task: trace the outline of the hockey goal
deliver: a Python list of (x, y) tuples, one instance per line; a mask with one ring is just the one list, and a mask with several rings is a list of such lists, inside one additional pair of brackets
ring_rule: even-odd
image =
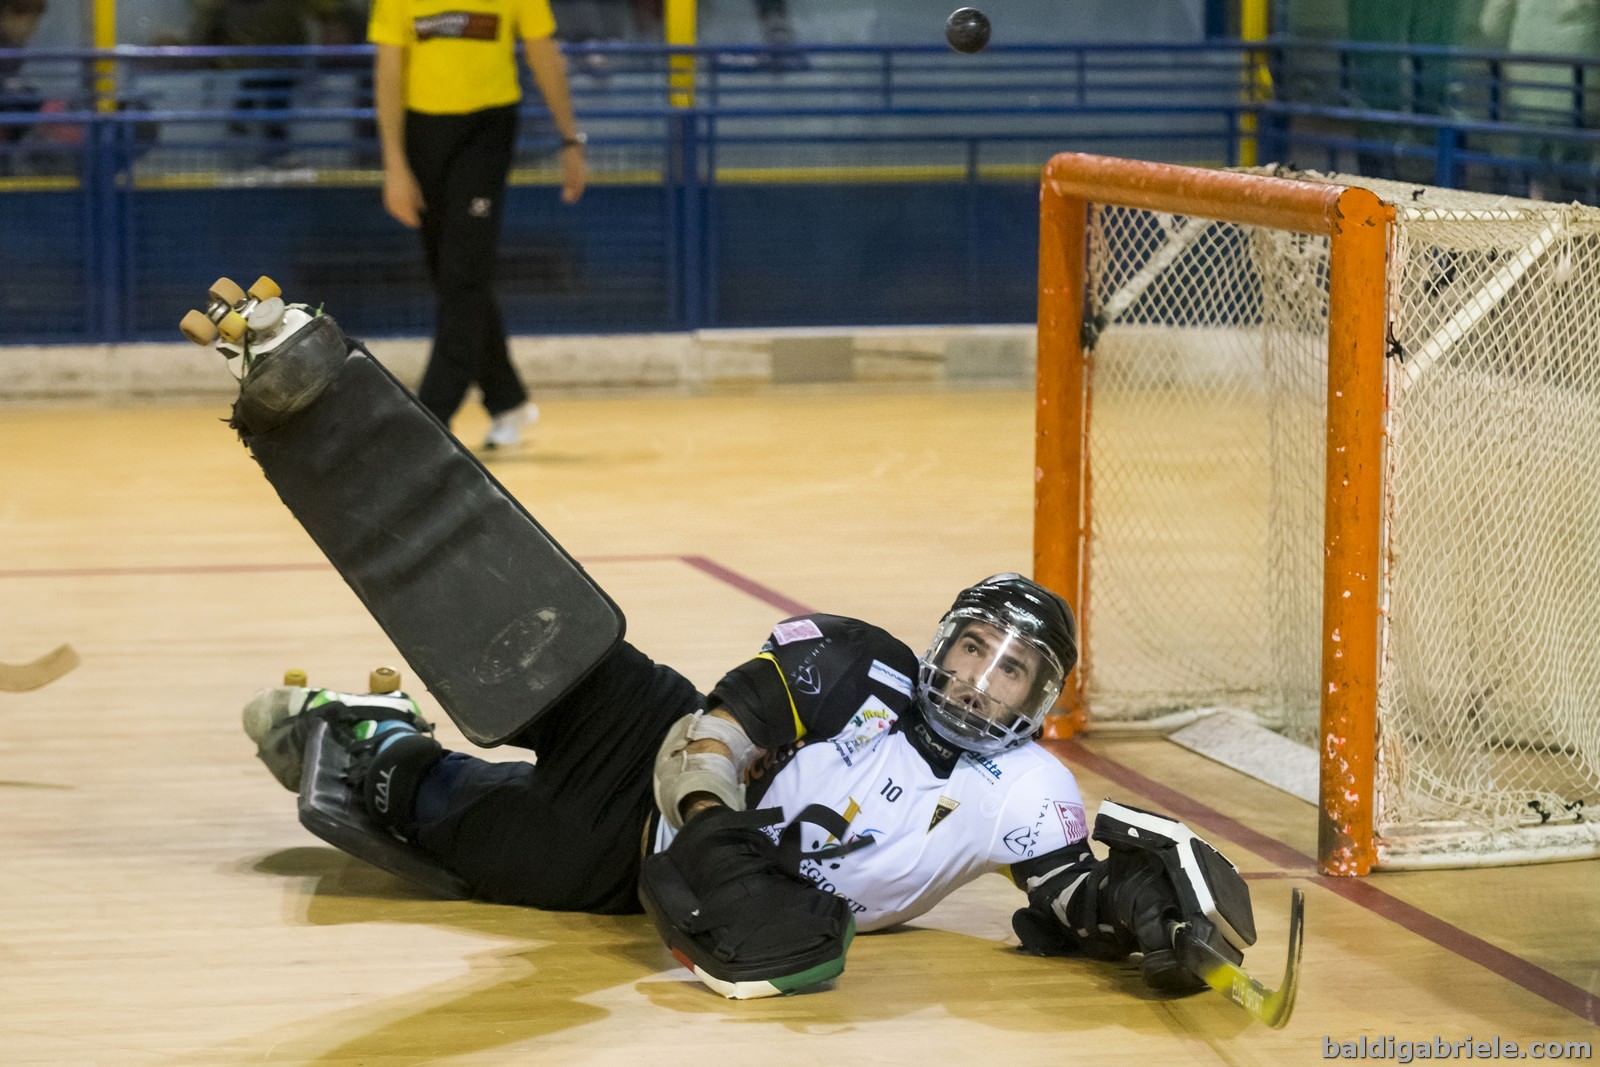
[(1065, 153), (1047, 165), (1041, 194), (1035, 575), (1074, 599), (1083, 629), (1083, 661), (1050, 733), (1061, 737), (1080, 725), (1161, 726), (1209, 714), (1297, 741), (1316, 753), (1322, 871), (1361, 875), (1373, 867), (1454, 866), (1600, 855), (1600, 273), (1600, 209), (1277, 170), (1212, 170)]

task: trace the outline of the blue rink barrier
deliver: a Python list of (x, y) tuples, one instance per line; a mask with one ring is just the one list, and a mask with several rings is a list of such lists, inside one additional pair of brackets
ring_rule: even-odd
[[(1070, 149), (1215, 166), (1259, 159), (1518, 193), (1537, 175), (1563, 177), (1563, 191), (1593, 185), (1583, 60), (1543, 60), (1581, 88), (1535, 114), (1512, 101), (1529, 64), (1499, 55), (1365, 45), (1210, 41), (1196, 44), (999, 45), (972, 57), (929, 46), (845, 46), (800, 49), (612, 47), (568, 50), (606, 55), (603, 77), (573, 63), (573, 99), (590, 139), (591, 187), (578, 206), (557, 203), (556, 138), (542, 109), (526, 106), (506, 213), (499, 289), (513, 333), (677, 331), (703, 328), (1031, 322), (1035, 313), (1038, 171), (1053, 153)], [(31, 96), (0, 98), (0, 344), (173, 340), (175, 322), (214, 277), (270, 273), (291, 293), (334, 305), (357, 336), (428, 334), (433, 316), (417, 238), (382, 213), (366, 47), (340, 48), (127, 48), (28, 53), (21, 79)], [(1399, 90), (1374, 111), (1359, 95), (1392, 65)], [(670, 59), (692, 62), (687, 81), (674, 80)], [(1264, 69), (1273, 95), (1251, 97)], [(1570, 149), (1552, 161), (1534, 143)]]

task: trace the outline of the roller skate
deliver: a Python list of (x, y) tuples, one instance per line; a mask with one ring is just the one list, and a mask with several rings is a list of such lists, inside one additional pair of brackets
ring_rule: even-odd
[(263, 275), (247, 291), (225, 276), (211, 285), (205, 310), (190, 310), (179, 323), (181, 333), (196, 345), (212, 346), (231, 363), (237, 358), (241, 392), (230, 424), (245, 436), (268, 432), (312, 404), (334, 379), (351, 346), (333, 318), (306, 304), (284, 302), (279, 285)]
[(292, 792), (300, 793), (309, 733), (317, 721), (327, 722), (333, 737), (352, 750), (379, 736), (402, 727), (423, 735), (433, 732), (415, 700), (400, 690), (400, 676), (393, 668), (381, 667), (371, 672), (367, 693), (350, 693), (308, 686), (304, 671), (287, 670), (281, 685), (260, 691), (242, 708), (242, 724), (246, 734), (257, 746), (257, 755), (279, 783)]
[[(293, 738), (280, 746), (286, 764), (297, 746), (302, 753), (296, 785), (299, 823), (315, 836), (354, 857), (409, 881), (435, 896), (461, 900), (472, 895), (466, 882), (407, 839), (415, 799), (422, 782), (444, 754), (415, 701), (399, 689), (399, 675), (387, 667), (373, 672), (367, 693), (355, 694), (306, 688), (303, 675), (285, 677), (286, 685), (267, 691), (245, 708), (246, 733), (267, 724), (266, 731)], [(278, 752), (279, 745), (263, 745), (263, 749)]]

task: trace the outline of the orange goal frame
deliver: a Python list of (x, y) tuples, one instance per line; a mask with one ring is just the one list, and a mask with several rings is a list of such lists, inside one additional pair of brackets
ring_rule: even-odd
[[(1374, 815), (1377, 682), (1379, 659), (1381, 501), (1386, 409), (1386, 265), (1395, 208), (1364, 188), (1077, 153), (1054, 155), (1043, 171), (1040, 210), (1033, 570), (1038, 581), (1067, 594), (1077, 608), (1082, 639), (1093, 625), (1092, 590), (1087, 575), (1093, 480), (1086, 450), (1093, 391), (1083, 336), (1089, 203), (1123, 206), (1319, 235), (1330, 239), (1326, 476), (1319, 747), (1321, 808), (1317, 862), (1325, 875), (1367, 875), (1375, 862)], [(1046, 737), (1065, 737), (1087, 721), (1083, 663), (1059, 708), (1047, 721)]]

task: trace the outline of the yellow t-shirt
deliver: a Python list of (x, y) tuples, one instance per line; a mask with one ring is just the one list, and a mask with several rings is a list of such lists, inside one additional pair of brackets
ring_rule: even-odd
[(516, 53), (516, 40), (547, 37), (554, 33), (555, 23), (548, 0), (374, 0), (367, 36), (372, 44), (401, 46), (408, 51), (403, 93), (406, 108), (426, 113), (457, 114), (516, 103), (520, 98)]

